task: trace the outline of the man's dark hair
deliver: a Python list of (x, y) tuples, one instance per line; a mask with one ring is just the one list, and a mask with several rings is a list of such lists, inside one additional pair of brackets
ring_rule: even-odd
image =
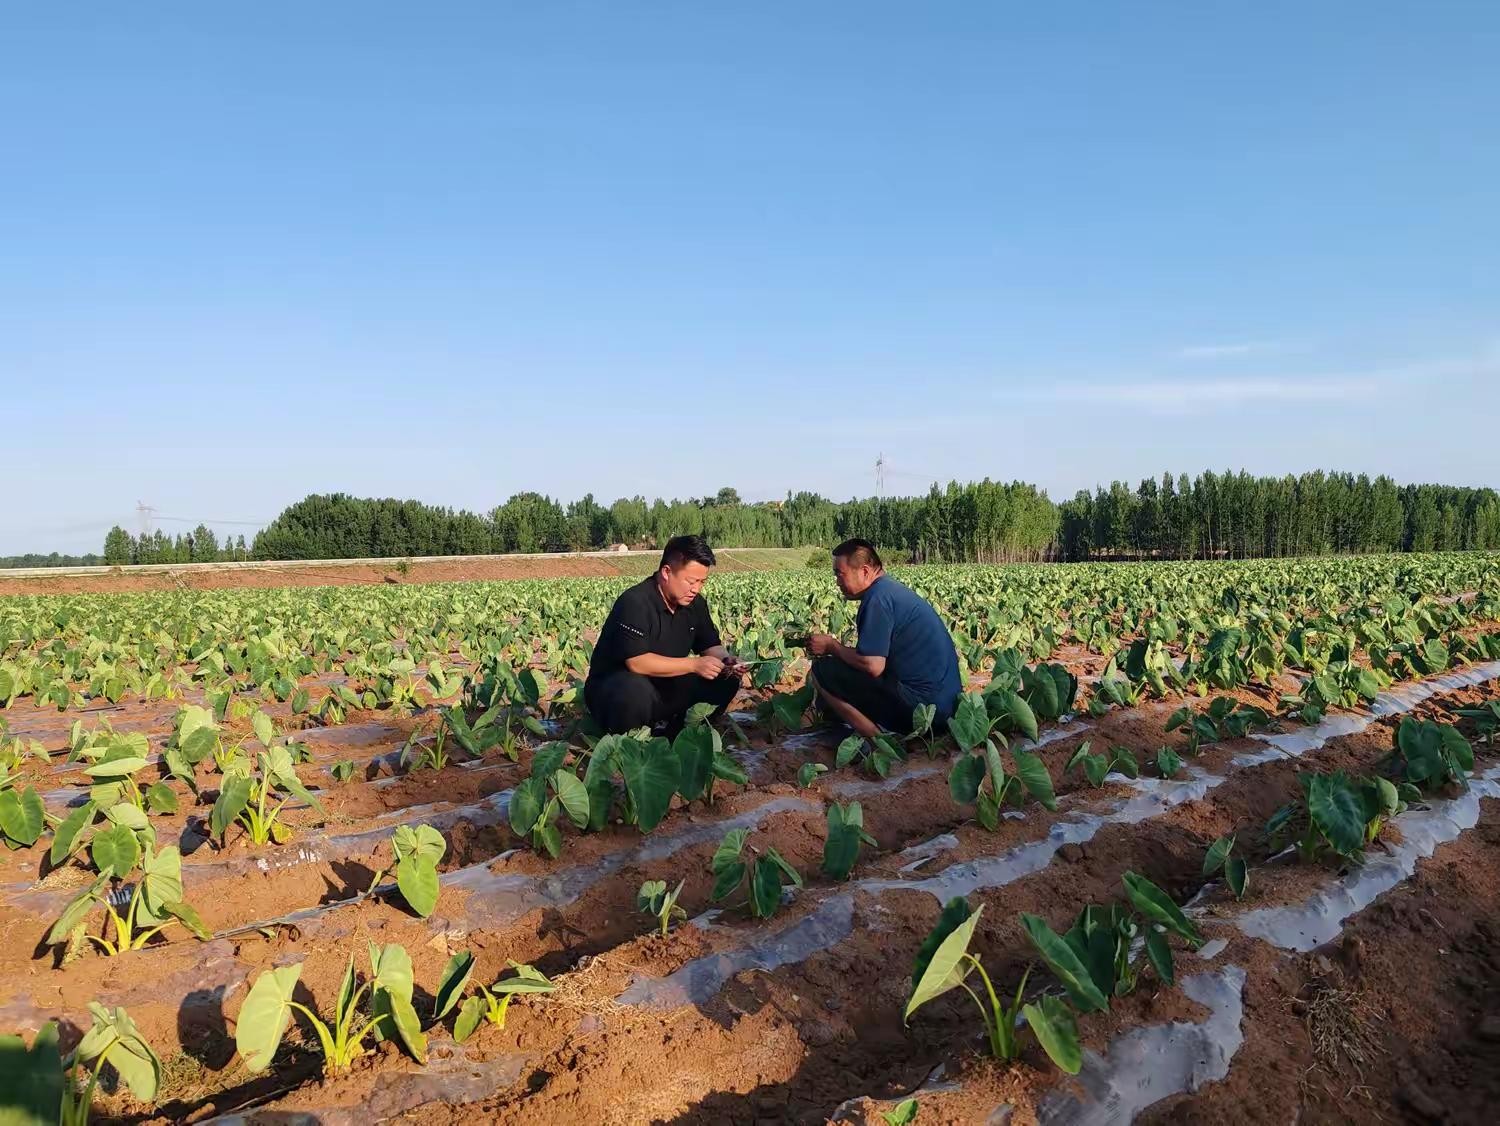
[(682, 535), (670, 539), (665, 546), (658, 568), (669, 567), (675, 570), (690, 561), (699, 563), (706, 567), (713, 567), (716, 562), (714, 552), (703, 537), (696, 535)]
[(858, 567), (869, 566), (883, 570), (883, 563), (874, 545), (865, 539), (854, 538), (845, 541), (834, 548), (832, 554), (834, 558), (846, 558), (851, 566)]

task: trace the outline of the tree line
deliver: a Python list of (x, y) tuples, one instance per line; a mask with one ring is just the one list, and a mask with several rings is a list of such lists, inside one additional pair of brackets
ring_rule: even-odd
[(1164, 473), (1160, 481), (1145, 479), (1134, 489), (1120, 480), (1060, 504), (1058, 556), (1068, 560), (1121, 558), (1250, 558), (1306, 555), (1448, 550), (1500, 549), (1500, 496), (1494, 489), (1422, 484), (1399, 486), (1390, 477), (1320, 471), (1277, 477), (1210, 471), (1191, 479)]
[(659, 546), (675, 534), (701, 534), (717, 545), (741, 547), (826, 547), (852, 536), (873, 541), (894, 560), (916, 562), (984, 562), (1142, 558), (1242, 558), (1315, 554), (1500, 548), (1500, 496), (1494, 489), (1397, 484), (1388, 477), (1316, 472), (1281, 478), (1210, 472), (1143, 480), (1135, 489), (1120, 480), (1057, 505), (1032, 483), (984, 481), (933, 487), (924, 496), (864, 498), (838, 502), (805, 491), (771, 502), (746, 503), (732, 487), (702, 498), (664, 500), (633, 496), (602, 505), (590, 494), (568, 504), (536, 492), (521, 492), (483, 514), (406, 500), (358, 498), (343, 494), (311, 495), (287, 508), (246, 546), (243, 538), (221, 545), (203, 525), (184, 537), (134, 537), (116, 526), (105, 539), (104, 562), (114, 564), (242, 559), (277, 560), (463, 555)]

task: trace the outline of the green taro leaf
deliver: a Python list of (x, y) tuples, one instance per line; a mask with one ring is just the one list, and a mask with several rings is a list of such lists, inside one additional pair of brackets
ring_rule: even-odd
[(429, 918), (435, 909), (440, 893), (440, 883), (435, 863), (425, 858), (410, 857), (398, 862), (396, 874), (398, 889), (409, 907), (422, 918)]
[(452, 956), (445, 966), (440, 978), (434, 1002), (434, 1021), (441, 1021), (454, 1007), (459, 1001), (471, 977), (475, 963), (473, 953), (466, 951), (460, 951)]
[(1043, 760), (1034, 753), (1022, 751), (1013, 751), (1016, 767), (1016, 773), (1026, 790), (1048, 810), (1056, 810), (1057, 804), (1051, 778)]
[(780, 866), (766, 855), (756, 860), (752, 870), (751, 887), (751, 904), (753, 914), (761, 918), (767, 918), (774, 914), (780, 905), (782, 894), (782, 872)]
[(980, 788), (987, 774), (985, 759), (979, 756), (968, 752), (962, 752), (950, 771), (949, 784), (950, 793), (955, 802), (962, 804), (972, 804), (978, 799)]
[(300, 963), (263, 971), (252, 985), (236, 1019), (235, 1038), (237, 1050), (248, 1071), (255, 1073), (268, 1070), (293, 1013), (290, 1004), (302, 968)]
[(583, 782), (574, 774), (566, 770), (558, 770), (553, 776), (553, 784), (559, 803), (575, 826), (581, 829), (590, 823), (590, 796)]
[(1103, 1011), (1108, 1005), (1106, 998), (1095, 984), (1090, 973), (1071, 946), (1051, 929), (1044, 920), (1037, 916), (1023, 913), (1021, 919), (1029, 939), (1067, 991), (1076, 1008), (1085, 1013)]
[(392, 840), (393, 852), (399, 861), (409, 857), (429, 862), (434, 865), (440, 863), (446, 852), (446, 840), (438, 830), (426, 824), (413, 827), (402, 825), (395, 830)]
[(1128, 870), (1122, 877), (1128, 896), (1138, 912), (1187, 941), (1195, 948), (1203, 944), (1203, 939), (1197, 928), (1182, 912), (1175, 902), (1160, 888), (1148, 879)]
[(112, 870), (104, 870), (89, 887), (82, 890), (69, 903), (51, 929), (45, 941), (45, 945), (54, 945), (68, 941), (72, 931), (84, 921), (97, 900), (104, 894), (104, 890), (113, 876)]
[(964, 693), (959, 699), (953, 716), (949, 721), (949, 731), (962, 750), (971, 751), (982, 744), (988, 736), (992, 724), (983, 696), (977, 693)]
[(679, 778), (679, 791), (686, 801), (703, 799), (712, 783), (715, 751), (720, 750), (718, 732), (706, 725), (684, 727), (671, 745), (678, 760)]
[(90, 1002), (88, 1006), (94, 1022), (77, 1047), (77, 1056), (84, 1060), (95, 1060), (107, 1052), (106, 1062), (113, 1067), (137, 1099), (149, 1103), (155, 1100), (161, 1079), (161, 1063), (155, 1052), (144, 1039), (123, 1007), (108, 1009), (97, 1002)]
[(808, 762), (799, 767), (798, 778), (798, 783), (801, 788), (807, 788), (821, 774), (827, 771), (827, 766), (820, 763)]
[(1308, 814), (1340, 854), (1351, 855), (1361, 850), (1365, 842), (1365, 819), (1362, 804), (1357, 794), (1344, 779), (1326, 775), (1312, 775), (1307, 794)]
[(144, 796), (146, 803), (154, 814), (175, 814), (178, 810), (178, 801), (175, 793), (166, 782), (156, 782), (147, 789)]
[(665, 738), (657, 738), (644, 743), (636, 741), (622, 743), (615, 754), (636, 814), (637, 825), (644, 834), (655, 829), (668, 812), (679, 782), (679, 763)]
[(525, 837), (532, 833), (542, 813), (546, 800), (546, 778), (533, 776), (526, 779), (513, 789), (508, 808), (508, 816), (511, 828), (518, 836)]
[[(964, 956), (983, 911), (983, 907), (958, 922), (932, 951), (926, 964), (922, 968), (903, 1013), (903, 1021), (908, 1023), (913, 1013), (924, 1004), (962, 984), (972, 970), (973, 963)], [(939, 922), (941, 928), (949, 916), (947, 908)]]
[(210, 829), (213, 836), (222, 838), (227, 829), (246, 808), (250, 798), (253, 783), (250, 777), (235, 773), (224, 777), (210, 817)]
[(1164, 934), (1153, 928), (1146, 928), (1145, 940), (1148, 957), (1159, 978), (1168, 986), (1175, 985), (1173, 957), (1170, 947)]
[(44, 803), (34, 786), (28, 786), (24, 793), (19, 794), (13, 789), (0, 790), (0, 831), (10, 840), (20, 845), (31, 846), (38, 840), (46, 824)]
[(1036, 1004), (1024, 1004), (1022, 1011), (1028, 1025), (1050, 1059), (1063, 1073), (1076, 1076), (1081, 1069), (1082, 1057), (1075, 1018), (1061, 998), (1045, 995)]
[(918, 1112), (918, 1104), (916, 1099), (908, 1098), (895, 1106), (892, 1110), (881, 1112), (881, 1116), (887, 1126), (908, 1126), (916, 1120)]
[(920, 946), (914, 961), (912, 984), (914, 990), (921, 980), (936, 950), (949, 935), (971, 915), (971, 909), (964, 897), (953, 897), (945, 904), (933, 929)]
[(29, 1049), (20, 1035), (0, 1035), (0, 1122), (8, 1126), (57, 1126), (64, 1092), (64, 1074), (58, 1042), (58, 1025), (50, 1020), (41, 1027)]
[(1206, 853), (1201, 874), (1205, 877), (1210, 876), (1223, 867), (1234, 846), (1236, 837), (1229, 835), (1216, 839)]
[(123, 778), (146, 766), (147, 759), (136, 756), (127, 756), (119, 758), (104, 760), (85, 769), (84, 773), (91, 778), (103, 780)]
[(140, 847), (135, 833), (125, 825), (113, 824), (93, 834), (90, 847), (91, 857), (95, 866), (101, 873), (107, 869), (123, 879), (135, 866), (140, 859)]
[(456, 1042), (463, 1043), (469, 1039), (484, 1019), (486, 1010), (485, 1003), (481, 997), (472, 996), (464, 1000), (454, 1024), (454, 1038)]
[(841, 741), (836, 751), (835, 758), (835, 769), (839, 769), (847, 765), (857, 757), (865, 747), (865, 741), (863, 737), (858, 735), (852, 735)]
[(74, 809), (56, 826), (49, 855), (49, 865), (56, 867), (73, 854), (82, 842), (82, 834), (92, 824), (98, 808), (90, 801)]
[(1231, 857), (1227, 862), (1225, 868), (1226, 880), (1236, 899), (1244, 899), (1248, 886), (1248, 865), (1245, 859), (1238, 857)]

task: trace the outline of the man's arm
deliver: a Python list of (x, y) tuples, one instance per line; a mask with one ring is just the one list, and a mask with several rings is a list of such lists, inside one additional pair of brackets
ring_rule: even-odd
[(833, 636), (825, 634), (814, 634), (809, 638), (808, 651), (815, 656), (833, 655), (850, 666), (875, 678), (883, 676), (887, 663), (886, 656), (860, 654), (856, 648), (846, 645)]
[(724, 667), (724, 652), (677, 658), (653, 653), (644, 653), (628, 658), (624, 665), (630, 672), (651, 677), (675, 677), (695, 674), (707, 679), (714, 679), (722, 674)]

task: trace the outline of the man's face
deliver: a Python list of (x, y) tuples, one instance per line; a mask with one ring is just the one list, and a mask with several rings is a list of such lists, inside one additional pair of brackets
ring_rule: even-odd
[(698, 596), (709, 574), (709, 568), (695, 561), (688, 561), (677, 567), (665, 566), (660, 570), (660, 584), (665, 601), (670, 605), (678, 607), (685, 607), (691, 604)]
[(857, 600), (873, 582), (878, 573), (875, 568), (868, 566), (852, 566), (849, 557), (840, 556), (834, 558), (834, 576), (840, 592), (846, 600)]

